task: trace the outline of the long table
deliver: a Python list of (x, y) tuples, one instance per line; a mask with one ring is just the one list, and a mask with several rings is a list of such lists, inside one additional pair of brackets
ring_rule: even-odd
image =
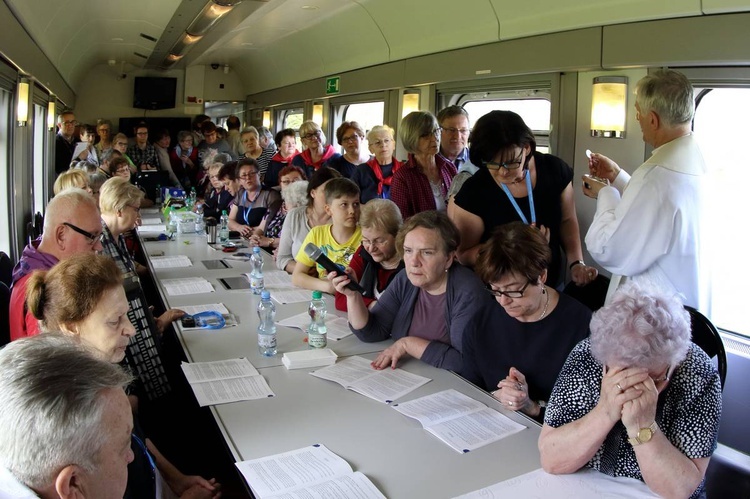
[[(174, 241), (144, 244), (146, 253), (162, 252), (166, 255), (184, 254), (191, 258), (194, 266), (184, 269), (151, 269), (165, 305), (170, 307), (221, 302), (241, 319), (239, 326), (217, 331), (177, 331), (189, 361), (206, 361), (247, 357), (265, 378), (277, 396), (273, 398), (213, 406), (212, 412), (235, 460), (247, 460), (296, 449), (315, 443), (322, 443), (371, 479), (387, 498), (446, 498), (466, 493), (541, 467), (537, 445), (540, 427), (524, 415), (505, 411), (496, 399), (451, 372), (435, 368), (415, 359), (404, 360), (399, 366), (408, 371), (433, 380), (398, 401), (402, 402), (451, 388), (466, 394), (505, 414), (527, 428), (502, 440), (465, 454), (458, 453), (423, 429), (418, 421), (402, 415), (389, 406), (345, 389), (338, 384), (312, 377), (307, 370), (289, 371), (280, 363), (282, 352), (306, 349), (301, 330), (278, 327), (279, 355), (270, 359), (258, 353), (256, 337), (258, 297), (247, 290), (227, 291), (216, 279), (223, 277), (237, 276), (250, 270), (249, 263), (231, 261), (232, 269), (208, 270), (201, 264), (201, 260), (220, 259), (226, 255), (208, 247), (201, 235), (180, 236)], [(161, 283), (161, 279), (201, 275), (214, 284), (216, 292), (197, 295), (169, 296)], [(373, 358), (391, 342), (366, 344), (352, 336), (337, 342), (329, 341), (329, 346), (341, 357), (357, 355)], [(305, 311), (307, 304), (277, 305), (277, 318), (281, 319)], [(273, 269), (271, 258), (266, 254), (265, 268)], [(333, 302), (328, 297), (329, 311), (333, 311)]]

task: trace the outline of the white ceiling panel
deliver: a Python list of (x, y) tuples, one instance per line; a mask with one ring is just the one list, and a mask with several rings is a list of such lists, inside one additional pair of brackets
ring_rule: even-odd
[(509, 39), (588, 27), (623, 23), (653, 19), (697, 15), (701, 14), (701, 0), (591, 0), (587, 1), (573, 0), (528, 0), (521, 2), (514, 0), (490, 0), (498, 14), (500, 21), (500, 39)]

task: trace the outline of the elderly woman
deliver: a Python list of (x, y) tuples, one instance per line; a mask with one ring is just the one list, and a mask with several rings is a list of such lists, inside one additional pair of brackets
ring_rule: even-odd
[(365, 133), (361, 126), (355, 121), (345, 121), (337, 128), (336, 135), (338, 143), (343, 147), (344, 155), (329, 159), (326, 165), (337, 170), (346, 178), (351, 178), (357, 166), (369, 160), (370, 156), (362, 146), (365, 137)]
[[(128, 318), (129, 304), (123, 289), (123, 278), (115, 263), (106, 256), (87, 254), (73, 256), (62, 261), (48, 271), (35, 272), (31, 277), (27, 289), (27, 302), (30, 310), (41, 323), (43, 332), (58, 331), (74, 336), (104, 360), (114, 363), (123, 361), (130, 339), (136, 332)], [(131, 447), (136, 459), (128, 465), (128, 485), (125, 497), (155, 498), (157, 483), (184, 497), (212, 497), (218, 490), (216, 480), (206, 480), (199, 476), (188, 476), (183, 474), (161, 454), (151, 440), (147, 439), (136, 423), (131, 441)]]
[(548, 238), (552, 254), (548, 282), (557, 289), (565, 280), (565, 268), (561, 266), (563, 248), (576, 285), (585, 285), (596, 277), (597, 270), (584, 264), (572, 184), (573, 171), (565, 162), (554, 156), (537, 152), (534, 135), (518, 114), (508, 111), (491, 111), (477, 121), (470, 136), (470, 160), (480, 169), (462, 187), (449, 207), (448, 214), (461, 232), (462, 241), (458, 254), (459, 260), (466, 265), (474, 265), (481, 244), (489, 238), (494, 228), (508, 222), (519, 220), (539, 228)]
[(260, 140), (258, 131), (254, 126), (250, 126), (241, 131), (241, 141), (245, 151), (244, 157), (253, 160), (257, 163), (261, 178), (263, 179), (268, 169), (269, 163), (275, 152), (272, 148), (263, 148), (260, 144)]
[(519, 411), (540, 420), (558, 375), (568, 355), (578, 342), (587, 337), (591, 311), (575, 300), (546, 285), (551, 253), (546, 239), (540, 231), (521, 222), (512, 222), (499, 227), (481, 249), (475, 271), (497, 301), (476, 316), (464, 339), (462, 376), (479, 387), (490, 392), (509, 409)]
[[(363, 297), (365, 305), (371, 309), (400, 270), (404, 268), (404, 263), (396, 248), (396, 237), (403, 222), (399, 209), (392, 201), (384, 199), (375, 199), (362, 207), (359, 221), (362, 231), (362, 238), (361, 245), (352, 258), (348, 275), (357, 281), (364, 289)], [(335, 305), (338, 310), (347, 311), (347, 298), (344, 294), (336, 292)]]
[(274, 141), (278, 149), (270, 160), (269, 165), (263, 180), (264, 185), (269, 188), (279, 186), (279, 172), (289, 164), (298, 152), (296, 148), (296, 132), (290, 128), (282, 130), (275, 135)]
[(452, 179), (457, 173), (455, 166), (439, 154), (441, 131), (435, 116), (428, 112), (417, 111), (410, 113), (403, 119), (398, 133), (402, 144), (409, 154), (407, 162), (394, 174), (391, 186), (391, 198), (398, 206), (405, 220), (418, 213), (429, 210), (446, 211), (447, 195)]
[[(273, 251), (279, 247), (281, 233), (284, 221), (289, 210), (294, 208), (299, 205), (305, 203), (306, 199), (304, 199), (307, 181), (304, 180), (304, 175), (300, 168), (290, 165), (280, 171), (281, 185), (281, 198), (272, 204), (269, 208), (260, 225), (253, 231), (253, 235), (250, 238), (250, 243)], [(301, 194), (294, 198), (293, 203), (288, 203), (285, 194), (291, 186), (298, 182), (305, 182), (305, 189), (294, 191)]]
[(209, 167), (208, 171), (209, 175), (209, 187), (204, 197), (203, 211), (204, 217), (211, 217), (219, 219), (223, 211), (229, 212), (229, 207), (232, 202), (234, 197), (230, 192), (219, 177), (223, 165), (219, 163), (212, 163)]
[(369, 311), (361, 294), (345, 287), (351, 279), (351, 274), (332, 278), (335, 290), (347, 296), (348, 319), (352, 330), (359, 339), (366, 342), (378, 342), (392, 337), (396, 342), (380, 354), (372, 363), (374, 369), (395, 368), (401, 356), (410, 355), (434, 366), (459, 372), (462, 366), (462, 343), (470, 320), (485, 307), (490, 306), (491, 301), (478, 277), (470, 270), (454, 262), (454, 258), (460, 235), (445, 214), (435, 211), (426, 211), (413, 216), (401, 228), (396, 239), (396, 246), (403, 256), (405, 271), (399, 273), (380, 297), (376, 306)]
[(59, 175), (55, 181), (53, 187), (53, 191), (55, 195), (68, 188), (75, 187), (85, 190), (92, 194), (92, 190), (89, 185), (89, 176), (84, 170), (78, 169), (71, 169)]
[(177, 139), (178, 143), (169, 153), (170, 164), (175, 175), (182, 186), (187, 189), (197, 185), (198, 175), (198, 150), (194, 143), (194, 138), (192, 132), (183, 130), (178, 133)]
[(296, 265), (295, 257), (298, 253), (306, 236), (310, 231), (312, 227), (329, 223), (331, 218), (325, 208), (326, 204), (325, 195), (325, 183), (332, 179), (341, 177), (340, 173), (330, 168), (323, 167), (312, 176), (307, 186), (307, 197), (306, 204), (293, 209), (287, 214), (282, 228), (280, 241), (276, 257), (277, 268), (292, 274)]
[(378, 125), (373, 127), (367, 135), (369, 151), (375, 156), (357, 166), (351, 178), (360, 187), (362, 204), (376, 198), (390, 199), (390, 192), (393, 175), (401, 168), (401, 163), (393, 156), (396, 145), (393, 129), (386, 125)]
[(331, 145), (325, 145), (326, 139), (325, 135), (319, 125), (313, 121), (304, 121), (299, 128), (299, 135), (302, 142), (303, 151), (292, 159), (292, 164), (301, 167), (305, 172), (308, 179), (328, 161), (340, 156)]
[(231, 195), (233, 200), (238, 194), (242, 188), (238, 175), (237, 166), (237, 161), (230, 161), (220, 168), (217, 174), (218, 180), (221, 181), (227, 192)]
[(94, 197), (96, 201), (98, 207), (99, 201), (99, 196), (101, 187), (108, 178), (104, 175), (98, 172), (88, 174), (89, 182), (89, 186), (91, 190), (91, 193)]
[(610, 476), (626, 476), (644, 481), (653, 492), (664, 497), (700, 497), (705, 495), (703, 481), (710, 458), (716, 448), (721, 411), (721, 389), (719, 375), (704, 352), (692, 342), (689, 316), (676, 296), (630, 282), (616, 291), (610, 304), (595, 313), (591, 322), (591, 338), (579, 343), (568, 357), (549, 400), (539, 444), (543, 468), (550, 473), (572, 473), (586, 465)]
[(237, 161), (237, 176), (242, 188), (236, 195), (230, 208), (229, 217), (229, 230), (238, 231), (242, 237), (248, 238), (253, 235), (253, 230), (259, 226), (269, 207), (280, 199), (278, 191), (271, 189), (264, 189), (261, 183), (259, 169), (256, 160), (246, 158)]

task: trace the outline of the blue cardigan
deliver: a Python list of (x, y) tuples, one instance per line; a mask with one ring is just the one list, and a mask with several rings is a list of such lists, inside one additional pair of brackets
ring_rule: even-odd
[[(446, 293), (446, 308), (444, 317), (450, 337), (450, 345), (437, 341), (431, 341), (422, 356), (421, 360), (436, 367), (459, 372), (462, 367), (462, 343), (466, 328), (472, 318), (485, 308), (493, 304), (480, 279), (469, 269), (455, 262), (449, 269)], [(364, 328), (358, 330), (350, 326), (351, 330), (361, 341), (368, 342), (382, 341), (391, 337), (395, 340), (405, 337), (411, 325), (414, 307), (420, 290), (411, 284), (407, 277), (405, 270), (401, 270), (370, 311), (368, 321)]]

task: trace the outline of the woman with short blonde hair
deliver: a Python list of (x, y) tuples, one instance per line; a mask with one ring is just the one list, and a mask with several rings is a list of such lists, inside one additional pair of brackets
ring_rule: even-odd
[(299, 129), (299, 134), (303, 148), (303, 152), (295, 156), (292, 160), (291, 164), (302, 168), (308, 179), (325, 164), (330, 160), (340, 156), (330, 144), (325, 145), (326, 137), (323, 131), (318, 124), (313, 121), (309, 120), (302, 123)]
[(56, 195), (68, 188), (74, 187), (83, 189), (90, 193), (93, 192), (92, 191), (89, 185), (89, 179), (87, 174), (84, 170), (78, 169), (69, 169), (69, 170), (60, 174), (54, 182), (53, 191), (55, 195)]

